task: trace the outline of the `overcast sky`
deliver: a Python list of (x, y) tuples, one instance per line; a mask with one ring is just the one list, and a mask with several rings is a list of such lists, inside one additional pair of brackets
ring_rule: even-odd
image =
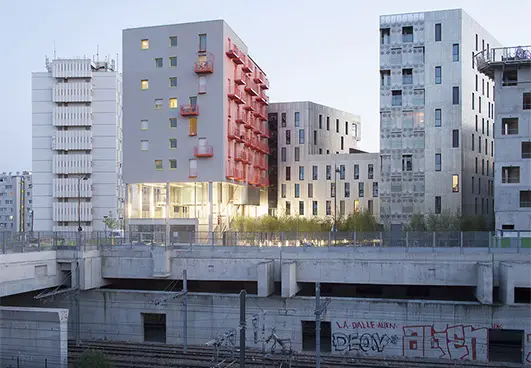
[(100, 55), (109, 55), (114, 58), (121, 53), (121, 31), (125, 28), (215, 19), (224, 19), (246, 43), (252, 56), (268, 75), (271, 83), (271, 101), (310, 100), (361, 115), (363, 126), (361, 148), (374, 152), (379, 149), (379, 104), (378, 41), (379, 15), (422, 11), (455, 8), (462, 8), (487, 29), (504, 45), (531, 45), (530, 15), (531, 11), (531, 0), (447, 0), (443, 1), (421, 0), (381, 0), (367, 3), (359, 0), (271, 0), (234, 2), (225, 0), (118, 0), (96, 1), (60, 0), (0, 0), (0, 30), (2, 37), (0, 56), (1, 85), (0, 92), (0, 171), (31, 170), (31, 71), (44, 71), (45, 56), (53, 56), (54, 42), (58, 57), (93, 56), (99, 45)]

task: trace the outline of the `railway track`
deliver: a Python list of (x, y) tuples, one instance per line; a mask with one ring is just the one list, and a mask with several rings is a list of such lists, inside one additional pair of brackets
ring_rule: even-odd
[[(235, 368), (239, 366), (239, 353), (237, 349), (220, 348), (217, 362), (214, 358), (215, 352), (213, 348), (197, 346), (188, 346), (188, 352), (184, 355), (182, 346), (176, 345), (117, 342), (97, 341), (84, 341), (78, 347), (74, 342), (69, 342), (69, 367), (74, 367), (81, 354), (88, 349), (103, 351), (116, 368), (171, 368), (200, 367)], [(385, 359), (369, 357), (338, 356), (324, 355), (321, 361), (321, 367), (337, 368), (341, 367), (378, 368), (382, 367), (391, 368), (432, 368), (511, 367), (511, 365), (466, 361), (444, 360), (414, 360), (386, 358)], [(260, 351), (249, 348), (246, 352), (246, 367), (250, 368), (275, 367), (315, 368), (315, 356), (307, 353), (296, 353), (290, 357), (278, 353), (265, 355)], [(521, 365), (512, 365), (516, 367)]]

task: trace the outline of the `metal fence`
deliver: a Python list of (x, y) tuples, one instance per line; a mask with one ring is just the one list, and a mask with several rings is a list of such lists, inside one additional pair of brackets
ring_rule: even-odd
[(210, 246), (301, 247), (364, 247), (397, 248), (496, 248), (531, 249), (531, 232), (461, 232), (457, 231), (441, 232), (280, 232), (207, 232), (185, 231), (169, 233), (158, 231), (151, 232), (126, 232), (120, 237), (107, 232), (30, 232), (22, 233), (0, 232), (0, 254), (17, 253), (63, 249), (70, 249), (81, 247), (86, 250), (105, 248), (116, 246), (164, 246), (177, 247)]

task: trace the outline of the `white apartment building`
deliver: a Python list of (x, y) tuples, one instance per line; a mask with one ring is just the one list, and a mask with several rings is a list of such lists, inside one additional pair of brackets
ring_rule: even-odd
[(380, 16), (380, 63), (381, 85), (380, 91), (381, 137), (381, 216), (383, 224), (396, 225), (407, 223), (413, 213), (437, 214), (447, 210), (454, 212), (459, 211), (466, 215), (483, 215), (489, 218), (493, 216), (493, 195), (492, 190), (494, 159), (493, 145), (494, 103), (494, 83), (478, 71), (474, 56), (479, 51), (496, 47), (500, 44), (482, 27), (461, 9)]
[(47, 72), (37, 72), (32, 74), (32, 87), (33, 191), (34, 231), (77, 231), (80, 224), (83, 231), (104, 230), (103, 216), (112, 216), (118, 219), (123, 217), (122, 150), (122, 78), (115, 68), (114, 62), (97, 62), (85, 58), (73, 59), (55, 59), (46, 63)]
[(360, 117), (349, 113), (311, 102), (273, 102), (269, 107), (269, 123), (272, 137), (276, 137), (278, 147), (272, 149), (272, 157), (276, 156), (277, 166), (269, 175), (277, 178), (278, 185), (271, 194), (276, 197), (277, 206), (276, 211), (269, 211), (273, 214), (311, 217), (315, 216), (322, 217), (346, 216), (353, 211), (368, 209), (378, 218), (379, 204), (374, 198), (378, 198), (378, 181), (379, 175), (378, 154), (368, 154), (355, 149), (361, 137), (361, 128)]
[(32, 208), (32, 176), (30, 172), (24, 171), (23, 172), (9, 173), (4, 172), (0, 174), (0, 232), (4, 231), (13, 232), (23, 232), (32, 230), (32, 221), (33, 217)]
[(497, 230), (531, 230), (531, 46), (521, 47), (492, 48), (478, 54), (478, 68), (489, 78), (495, 82), (494, 94), (496, 101), (495, 125), (494, 133), (495, 159), (496, 165), (494, 171), (495, 224)]

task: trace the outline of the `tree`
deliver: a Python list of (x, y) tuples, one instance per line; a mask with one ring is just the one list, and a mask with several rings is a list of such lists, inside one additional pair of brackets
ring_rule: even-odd
[(404, 230), (406, 231), (417, 232), (421, 232), (426, 231), (426, 227), (427, 228), (425, 219), (423, 215), (419, 213), (415, 213), (417, 214), (413, 214), (411, 218), (409, 223), (404, 226)]
[(114, 217), (111, 211), (109, 211), (109, 215), (105, 217), (104, 216), (103, 222), (109, 230), (113, 230), (118, 228), (120, 227), (120, 223), (118, 219), (114, 218)]
[(81, 355), (78, 361), (75, 366), (77, 368), (114, 368), (114, 366), (108, 359), (102, 351), (94, 350), (85, 350)]
[(358, 211), (350, 213), (345, 219), (339, 219), (338, 224), (338, 231), (361, 232), (372, 232), (377, 231), (378, 225), (373, 215), (372, 215), (367, 211), (360, 212)]

